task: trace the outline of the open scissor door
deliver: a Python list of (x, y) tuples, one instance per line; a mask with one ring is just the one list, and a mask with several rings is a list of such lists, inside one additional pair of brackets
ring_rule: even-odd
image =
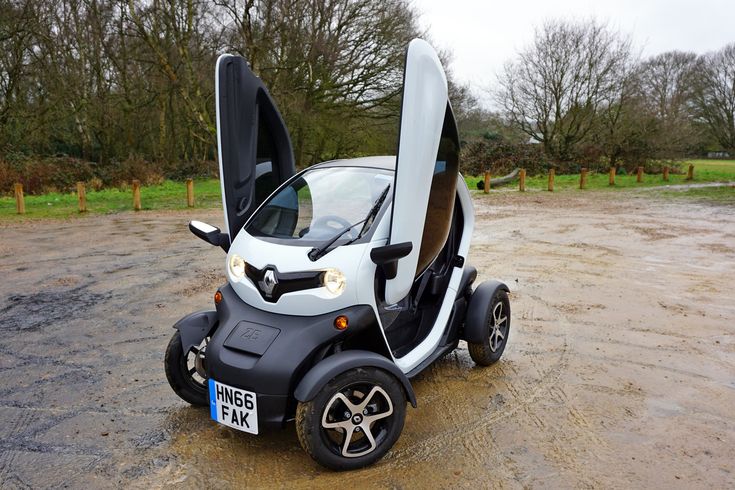
[(413, 246), (411, 252), (397, 263), (397, 273), (394, 278), (386, 280), (385, 299), (389, 304), (398, 302), (409, 293), (416, 277), (424, 271), (438, 255), (445, 243), (450, 229), (456, 190), (459, 144), (457, 129), (448, 98), (447, 80), (439, 58), (433, 48), (425, 41), (416, 39), (409, 44), (406, 57), (397, 161), (390, 238), (390, 244), (411, 242)]
[(219, 166), (225, 222), (225, 227), (232, 241), (253, 212), (275, 188), (293, 175), (295, 171), (293, 154), (289, 134), (282, 118), (262, 81), (252, 72), (243, 57), (224, 54), (218, 58), (215, 79)]

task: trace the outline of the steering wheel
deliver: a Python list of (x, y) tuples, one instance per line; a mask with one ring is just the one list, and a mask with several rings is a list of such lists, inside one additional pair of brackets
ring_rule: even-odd
[[(343, 230), (351, 226), (352, 224), (342, 217), (334, 215), (326, 215), (328, 216), (323, 216), (315, 220), (310, 227), (310, 233), (317, 232), (323, 230), (327, 231), (326, 235), (330, 236)], [(351, 232), (347, 232), (346, 235), (351, 235)]]

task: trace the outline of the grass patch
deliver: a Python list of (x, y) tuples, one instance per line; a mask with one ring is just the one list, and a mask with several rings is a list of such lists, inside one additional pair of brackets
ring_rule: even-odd
[[(686, 171), (690, 163), (695, 165), (693, 181), (686, 181), (686, 174), (669, 174), (669, 181), (663, 181), (662, 174), (643, 174), (642, 182), (638, 183), (635, 173), (627, 175), (616, 175), (615, 186), (610, 186), (608, 173), (589, 173), (586, 190), (599, 189), (610, 190), (632, 188), (714, 182), (726, 182), (735, 181), (735, 160), (689, 160), (682, 163), (682, 170)], [(570, 175), (555, 175), (554, 191), (579, 190), (580, 174), (572, 174)], [(548, 183), (548, 175), (536, 175), (526, 177), (526, 190), (546, 190)], [(477, 189), (477, 184), (483, 177), (469, 177), (464, 178), (470, 189)], [(518, 180), (503, 186), (507, 188), (518, 187)]]
[[(0, 197), (0, 220), (7, 221), (40, 218), (67, 218), (81, 215), (78, 211), (78, 199), (75, 192), (71, 193), (51, 193), (37, 196), (25, 195), (26, 214), (18, 216), (14, 197)], [(164, 210), (187, 209), (185, 182), (164, 181), (161, 185), (141, 186), (141, 203), (144, 210)], [(87, 191), (87, 202), (88, 214), (106, 214), (133, 210), (132, 188), (126, 189), (106, 189), (98, 191)], [(195, 208), (209, 208), (221, 206), (220, 182), (216, 179), (195, 181)]]
[(678, 190), (664, 189), (654, 191), (653, 196), (671, 199), (689, 200), (704, 203), (710, 203), (735, 206), (735, 186), (720, 186), (718, 187), (707, 187), (683, 189)]
[[(608, 186), (608, 173), (588, 175), (587, 189), (614, 190), (679, 184), (735, 181), (735, 160), (690, 160), (681, 165), (684, 170), (690, 162), (695, 165), (695, 181), (686, 181), (686, 174), (675, 175), (671, 174), (668, 182), (663, 181), (661, 175), (644, 175), (643, 182), (637, 184), (635, 175), (617, 175), (615, 187)], [(63, 193), (53, 193), (37, 196), (25, 195), (26, 215), (17, 215), (13, 195), (0, 196), (0, 221), (9, 222), (42, 218), (71, 218), (83, 215), (78, 212), (78, 200), (75, 192)], [(184, 182), (166, 181), (159, 185), (141, 187), (141, 202), (144, 210), (167, 210), (186, 209), (186, 187)], [(88, 214), (106, 214), (133, 210), (132, 189), (106, 189), (99, 191), (87, 191)], [(716, 188), (699, 188), (684, 190), (662, 190), (655, 194), (665, 197), (677, 197), (722, 203), (735, 203), (735, 188), (727, 186)], [(215, 208), (221, 206), (220, 182), (216, 179), (195, 181), (195, 208)], [(579, 174), (571, 175), (557, 175), (555, 179), (555, 191), (579, 191)], [(527, 190), (545, 190), (547, 186), (547, 175), (527, 176), (526, 184)], [(477, 189), (476, 184), (483, 178), (467, 176), (465, 180), (470, 189)], [(503, 187), (507, 189), (517, 188), (518, 180)]]

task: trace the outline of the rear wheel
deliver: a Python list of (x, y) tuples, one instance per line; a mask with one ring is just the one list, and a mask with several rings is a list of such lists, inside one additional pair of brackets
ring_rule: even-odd
[(167, 347), (164, 360), (166, 376), (171, 387), (178, 396), (192, 405), (203, 406), (209, 406), (207, 379), (204, 375), (204, 357), (203, 346), (193, 347), (186, 353), (183, 352), (180, 333), (176, 330)]
[(296, 415), (296, 427), (299, 440), (304, 450), (316, 461), (326, 467), (336, 470), (350, 470), (370, 465), (385, 455), (399, 437), (404, 424), (406, 407), (406, 397), (402, 385), (395, 377), (380, 369), (366, 367), (349, 370), (330, 381), (311, 401), (298, 404)]
[(510, 305), (507, 292), (498, 289), (491, 299), (491, 304), (487, 311), (486, 323), (486, 327), (483, 332), (483, 338), (481, 343), (474, 343), (468, 342), (468, 348), (471, 357), (476, 364), (484, 366), (488, 366), (498, 361), (501, 357), (507, 343), (510, 325)]

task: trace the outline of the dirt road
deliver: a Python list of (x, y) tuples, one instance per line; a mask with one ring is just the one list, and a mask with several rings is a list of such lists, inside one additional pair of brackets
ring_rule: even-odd
[(187, 487), (344, 487), (446, 488), (529, 487), (735, 487), (735, 209), (658, 201), (640, 192), (587, 194), (499, 193), (476, 197), (477, 225), (470, 260), (481, 272), (481, 279), (498, 277), (511, 286), (513, 311), (510, 342), (502, 361), (490, 368), (475, 368), (465, 347), (445, 358), (414, 381), (420, 407), (409, 410), (404, 433), (390, 454), (376, 466), (346, 475), (325, 471), (312, 462), (299, 447), (293, 427), (260, 438), (238, 433), (209, 421), (207, 410), (190, 408), (169, 390), (162, 367), (163, 352), (176, 320), (190, 311), (210, 307), (213, 290), (223, 281), (224, 254), (189, 235), (185, 225), (192, 216), (219, 224), (219, 212), (119, 214), (60, 222), (41, 222), (0, 227), (0, 487), (157, 487), (179, 483)]

